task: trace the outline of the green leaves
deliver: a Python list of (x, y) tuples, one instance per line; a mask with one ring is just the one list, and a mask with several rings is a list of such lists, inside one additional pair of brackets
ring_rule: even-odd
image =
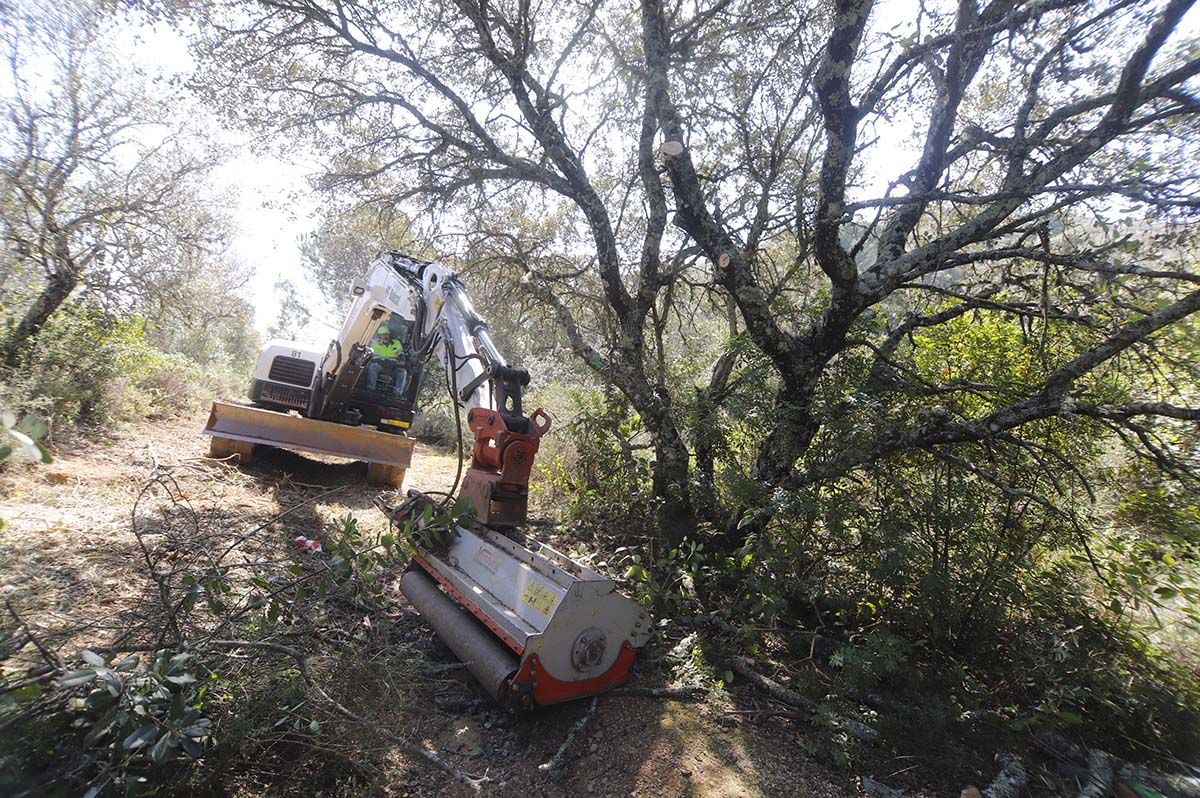
[(5, 411), (0, 414), (0, 438), (6, 437), (8, 442), (0, 443), (0, 461), (5, 460), (16, 451), (28, 459), (43, 463), (51, 463), (52, 459), (48, 451), (40, 442), (50, 430), (48, 422), (35, 416), (28, 415), (18, 420), (13, 412)]
[(411, 553), (417, 554), (424, 551), (437, 553), (446, 551), (458, 538), (458, 527), (473, 524), (475, 517), (474, 508), (469, 499), (460, 496), (448, 512), (430, 502), (424, 504), (417, 519), (409, 518), (404, 522), (401, 532), (409, 547)]
[(212, 723), (198, 711), (200, 700), (193, 687), (198, 679), (185, 669), (195, 656), (190, 651), (176, 652), (164, 649), (157, 652), (147, 668), (139, 669), (140, 657), (130, 655), (110, 663), (93, 650), (83, 650), (79, 658), (90, 667), (65, 673), (56, 683), (63, 690), (88, 689), (85, 698), (73, 700), (70, 706), (82, 715), (75, 723), (88, 729), (82, 741), (87, 746), (102, 746), (109, 749), (108, 757), (117, 773), (135, 769), (142, 772), (146, 766), (161, 766), (175, 759), (180, 751), (193, 758), (202, 756)]
[(129, 734), (122, 742), (122, 748), (132, 751), (143, 747), (149, 744), (154, 739), (158, 729), (153, 723), (147, 723)]
[(439, 545), (451, 539), (455, 525), (468, 522), (474, 515), (468, 504), (460, 501), (451, 512), (436, 511), (433, 507), (425, 508), (416, 521), (409, 519), (397, 530), (394, 525), (378, 535), (365, 533), (356, 517), (349, 513), (327, 524), (320, 535), (322, 553), (308, 554), (279, 573), (261, 572), (248, 577), (248, 590), (240, 590), (226, 572), (211, 573), (192, 582), (204, 586), (211, 602), (213, 590), (220, 597), (226, 597), (230, 605), (223, 610), (238, 616), (249, 610), (257, 610), (257, 620), (266, 626), (290, 623), (297, 617), (297, 608), (314, 597), (324, 597), (332, 593), (350, 596), (368, 605), (383, 601), (389, 574), (397, 573), (412, 552), (424, 545)]
[(465, 496), (461, 496), (455, 501), (452, 512), (452, 516), (457, 520), (464, 523), (467, 516), (474, 516), (474, 506), (471, 500)]
[(85, 650), (81, 652), (81, 658), (90, 665), (101, 668), (106, 666), (105, 660), (97, 654), (89, 650)]
[(84, 669), (67, 672), (57, 680), (58, 686), (63, 689), (69, 689), (90, 683), (95, 679), (97, 672), (95, 669)]

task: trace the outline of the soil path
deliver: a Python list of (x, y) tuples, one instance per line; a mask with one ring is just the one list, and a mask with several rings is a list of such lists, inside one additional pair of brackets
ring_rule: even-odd
[[(574, 741), (556, 772), (542, 771), (589, 704), (585, 701), (513, 716), (487, 703), (470, 679), (452, 668), (454, 659), (396, 594), (396, 648), (420, 651), (445, 668), (435, 677), (396, 672), (385, 664), (344, 662), (334, 647), (321, 665), (344, 702), (408, 738), (423, 741), (464, 771), (490, 776), (490, 794), (522, 796), (640, 796), (644, 798), (861, 795), (855, 778), (830, 772), (807, 755), (801, 730), (785, 720), (751, 720), (757, 699), (748, 688), (693, 703), (613, 696), (601, 699), (594, 719)], [(372, 502), (379, 490), (365, 484), (365, 467), (272, 450), (243, 471), (208, 460), (202, 417), (192, 416), (157, 421), (111, 433), (103, 439), (80, 436), (55, 444), (55, 461), (48, 466), (11, 465), (0, 473), (0, 590), (40, 632), (66, 652), (112, 639), (137, 618), (144, 588), (135, 539), (130, 530), (131, 510), (144, 484), (157, 467), (204, 478), (180, 481), (194, 510), (208, 521), (248, 529), (305, 499), (337, 489), (258, 533), (276, 537), (283, 550), (295, 535), (317, 536), (323, 524), (352, 512), (365, 527), (384, 523)], [(369, 749), (340, 740), (289, 748), (264, 743), (254, 768), (234, 767), (210, 787), (217, 794), (288, 794), (458, 796), (468, 791), (375, 740)], [(457, 457), (418, 445), (404, 488), (448, 490), (457, 468)], [(651, 645), (641, 667), (640, 684), (678, 684), (688, 668), (666, 654), (667, 645)]]

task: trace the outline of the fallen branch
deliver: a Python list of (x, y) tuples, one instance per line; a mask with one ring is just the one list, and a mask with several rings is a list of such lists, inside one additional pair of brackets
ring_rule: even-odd
[(759, 674), (753, 667), (755, 663), (747, 658), (737, 657), (730, 662), (730, 669), (736, 674), (742, 677), (762, 690), (772, 698), (788, 705), (802, 709), (810, 713), (815, 713), (816, 709), (813, 702), (770, 678)]
[(37, 676), (28, 678), (0, 687), (0, 695), (4, 695), (8, 693), (16, 691), (26, 687), (44, 682), (56, 676), (60, 672), (55, 669)]
[(727, 715), (748, 716), (753, 716), (756, 718), (766, 718), (779, 717), (788, 719), (803, 720), (811, 720), (811, 713), (783, 709), (763, 708), (761, 709), (735, 710), (726, 710), (723, 714)]
[(31, 718), (53, 711), (61, 711), (66, 704), (66, 699), (64, 695), (58, 694), (45, 699), (38, 701), (11, 715), (0, 719), (0, 733), (10, 728), (18, 725)]
[(863, 791), (868, 798), (903, 798), (903, 792), (887, 785), (883, 783), (867, 777), (862, 777), (861, 784)]
[(544, 772), (554, 770), (560, 766), (567, 751), (576, 736), (588, 725), (595, 714), (598, 706), (598, 697), (593, 697), (588, 710), (572, 727), (563, 743), (550, 760), (538, 766), (538, 770)]
[(875, 729), (857, 720), (838, 715), (832, 715), (828, 721), (828, 725), (832, 730), (843, 732), (860, 741), (867, 742), (872, 742), (878, 739), (880, 733)]
[(623, 687), (612, 690), (606, 694), (610, 696), (641, 697), (671, 700), (685, 700), (702, 699), (704, 692), (702, 687)]
[(401, 737), (350, 710), (328, 694), (312, 679), (306, 656), (296, 649), (275, 643), (239, 640), (207, 640), (204, 645), (222, 648), (238, 648), (264, 650), (284, 654), (294, 660), (306, 685), (320, 698), (329, 704), (337, 713), (354, 722), (372, 729), (398, 746), (402, 751), (435, 767), (477, 792), (490, 780), (486, 776), (475, 777), (458, 770), (436, 754)]
[(1112, 787), (1114, 773), (1112, 757), (1107, 753), (1097, 749), (1091, 749), (1088, 754), (1088, 775), (1087, 780), (1079, 794), (1079, 798), (1103, 798), (1108, 795)]
[(984, 798), (1017, 798), (1022, 795), (1027, 781), (1027, 775), (1022, 762), (1015, 755), (1004, 753), (996, 754), (996, 761), (1002, 766), (1000, 771), (992, 782), (983, 792)]
[[(1182, 798), (1200, 798), (1200, 778), (1178, 774), (1168, 774), (1152, 770), (1144, 766), (1121, 761), (1104, 752), (1093, 749), (1087, 750), (1060, 735), (1051, 733), (1035, 735), (1034, 739), (1039, 748), (1064, 763), (1080, 768), (1086, 765), (1088, 776), (1079, 798), (1089, 798), (1107, 795), (1113, 781), (1120, 781), (1128, 785), (1148, 787), (1160, 793), (1178, 796)], [(1102, 786), (1106, 778), (1110, 787)], [(1094, 788), (1093, 783), (1102, 785)]]
[(1149, 786), (1157, 791), (1178, 796), (1182, 798), (1200, 798), (1200, 778), (1175, 774), (1161, 773), (1142, 766), (1129, 763), (1124, 763), (1119, 770), (1119, 776), (1122, 781), (1128, 784), (1138, 786)]
[(1042, 751), (1054, 757), (1058, 760), (1082, 766), (1086, 763), (1088, 755), (1087, 750), (1060, 734), (1052, 732), (1042, 732), (1034, 735), (1033, 741)]

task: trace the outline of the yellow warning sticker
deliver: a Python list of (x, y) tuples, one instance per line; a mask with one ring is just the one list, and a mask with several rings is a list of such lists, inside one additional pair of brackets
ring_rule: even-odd
[(530, 581), (523, 590), (521, 597), (521, 601), (545, 617), (549, 617), (555, 603), (555, 595), (541, 584), (535, 581)]

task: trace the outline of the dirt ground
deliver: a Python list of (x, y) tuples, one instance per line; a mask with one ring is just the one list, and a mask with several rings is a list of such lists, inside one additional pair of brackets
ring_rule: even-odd
[[(465, 772), (488, 776), (490, 794), (533, 796), (641, 796), (645, 798), (764, 796), (846, 796), (863, 794), (854, 773), (833, 772), (812, 758), (804, 727), (784, 718), (762, 716), (753, 687), (733, 685), (727, 693), (692, 702), (609, 695), (600, 699), (593, 719), (572, 743), (557, 770), (542, 770), (590, 705), (585, 701), (514, 715), (489, 704), (469, 677), (454, 668), (454, 659), (397, 593), (382, 652), (418, 649), (444, 668), (434, 676), (394, 671), (382, 659), (371, 667), (344, 660), (335, 644), (313, 659), (340, 700), (407, 739), (424, 744)], [(285, 551), (294, 535), (317, 535), (322, 524), (351, 512), (366, 526), (384, 524), (372, 503), (379, 491), (365, 484), (365, 465), (320, 460), (272, 450), (243, 470), (207, 459), (202, 416), (159, 421), (97, 437), (78, 436), (56, 442), (52, 465), (12, 465), (1, 473), (0, 589), (36, 632), (65, 652), (106, 643), (137, 618), (146, 587), (130, 525), (131, 509), (149, 475), (163, 467), (178, 476), (187, 501), (208, 522), (251, 528), (308, 499), (308, 505), (256, 532)], [(376, 739), (369, 746), (348, 744), (342, 736), (297, 742), (259, 737), (254, 767), (234, 766), (206, 787), (207, 794), (376, 794), (402, 796), (458, 796), (469, 791)], [(447, 490), (454, 478), (457, 457), (418, 445), (404, 487)], [(685, 676), (660, 642), (643, 653), (635, 685), (678, 685)], [(290, 685), (262, 690), (267, 712), (283, 710)], [(354, 728), (340, 727), (339, 735), (356, 735)]]

